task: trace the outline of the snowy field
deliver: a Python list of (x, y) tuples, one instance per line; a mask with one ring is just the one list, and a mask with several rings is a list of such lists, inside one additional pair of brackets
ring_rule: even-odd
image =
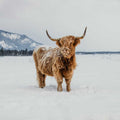
[(32, 57), (0, 57), (0, 120), (120, 120), (120, 55), (77, 55), (77, 67), (74, 74), (71, 85), (72, 90), (68, 93), (65, 89), (65, 81), (63, 84), (63, 88), (64, 88), (63, 92), (57, 92), (57, 83), (53, 77), (47, 77), (46, 83), (46, 87), (43, 89), (38, 88), (36, 77), (36, 73), (34, 63)]

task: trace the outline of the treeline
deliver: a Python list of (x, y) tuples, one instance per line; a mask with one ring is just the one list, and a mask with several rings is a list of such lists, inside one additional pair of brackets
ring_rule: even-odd
[(6, 50), (2, 48), (0, 50), (0, 56), (31, 56), (33, 52), (33, 50), (26, 50), (28, 49), (22, 50)]
[(76, 54), (87, 54), (85, 55), (94, 54), (120, 54), (120, 51), (98, 51), (94, 52), (76, 52)]

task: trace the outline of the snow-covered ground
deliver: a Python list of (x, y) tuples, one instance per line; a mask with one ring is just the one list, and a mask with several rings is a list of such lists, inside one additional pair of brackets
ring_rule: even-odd
[(56, 88), (57, 84), (53, 77), (47, 77), (46, 84), (46, 88), (42, 89), (38, 88), (36, 78), (36, 73), (34, 63), (32, 57), (0, 57), (0, 120), (120, 120), (120, 55), (77, 55), (77, 61), (78, 65), (74, 73), (71, 85), (72, 90), (68, 93), (65, 89), (65, 83), (63, 83), (63, 88), (64, 88), (63, 92), (57, 92)]

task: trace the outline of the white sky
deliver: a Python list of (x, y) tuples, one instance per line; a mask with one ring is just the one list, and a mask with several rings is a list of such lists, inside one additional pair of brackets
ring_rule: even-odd
[(57, 38), (64, 36), (69, 35), (81, 36), (86, 25), (88, 28), (87, 33), (85, 39), (82, 40), (81, 45), (78, 46), (78, 49), (83, 50), (89, 51), (98, 50), (112, 50), (110, 51), (120, 50), (120, 1), (118, 0), (0, 0), (0, 29), (27, 35), (33, 39), (39, 42), (50, 45), (55, 45), (55, 43), (49, 40), (46, 35), (45, 30), (48, 29), (49, 33), (52, 37)]

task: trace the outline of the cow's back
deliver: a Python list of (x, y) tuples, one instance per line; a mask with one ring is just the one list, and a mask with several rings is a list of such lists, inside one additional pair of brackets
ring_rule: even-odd
[(54, 60), (57, 53), (57, 49), (55, 48), (48, 47), (50, 48), (43, 47), (40, 47), (34, 50), (35, 55), (36, 53), (37, 58), (38, 68), (41, 72), (41, 73), (46, 75), (53, 76), (52, 67), (55, 61), (56, 60)]

